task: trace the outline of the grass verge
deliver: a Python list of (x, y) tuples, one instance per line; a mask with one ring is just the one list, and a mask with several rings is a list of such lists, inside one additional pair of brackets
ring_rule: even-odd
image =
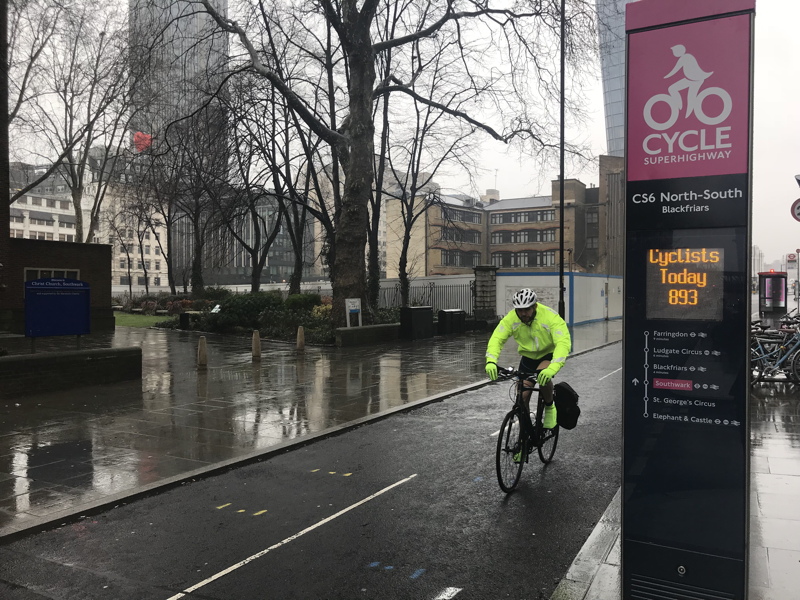
[(156, 323), (170, 319), (172, 317), (162, 316), (153, 316), (149, 315), (133, 314), (115, 311), (114, 313), (116, 326), (125, 327), (151, 327)]

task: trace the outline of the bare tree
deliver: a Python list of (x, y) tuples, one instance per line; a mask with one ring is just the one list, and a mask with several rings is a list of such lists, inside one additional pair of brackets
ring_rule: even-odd
[(119, 176), (118, 163), (127, 144), (127, 122), (131, 114), (129, 92), (132, 84), (127, 56), (128, 38), (123, 11), (115, 4), (99, 7), (81, 2), (57, 13), (57, 23), (37, 58), (36, 93), (20, 93), (20, 110), (24, 110), (25, 139), (32, 141), (31, 153), (51, 165), (41, 176), (13, 195), (12, 201), (54, 173), (62, 178), (70, 192), (76, 219), (76, 241), (89, 242), (98, 230), (101, 209), (109, 183)]
[[(307, 126), (335, 152), (344, 174), (341, 208), (335, 215), (334, 247), (329, 262), (334, 295), (334, 314), (344, 315), (344, 299), (350, 297), (366, 298), (365, 249), (369, 199), (373, 188), (374, 126), (373, 106), (376, 98), (388, 94), (404, 94), (459, 119), (494, 138), (505, 142), (516, 141), (535, 153), (557, 146), (553, 115), (546, 110), (557, 94), (555, 75), (559, 13), (557, 3), (520, 2), (513, 8), (494, 8), (485, 0), (404, 1), (358, 0), (323, 0), (310, 4), (285, 4), (281, 23), (300, 19), (320, 36), (315, 41), (335, 38), (335, 65), (344, 72), (331, 91), (315, 85), (325, 79), (306, 76), (302, 81), (285, 78), (268, 60), (271, 54), (268, 40), (284, 35), (284, 29), (269, 16), (262, 3), (253, 4), (253, 11), (243, 16), (242, 22), (220, 16), (209, 0), (197, 0), (224, 30), (235, 35), (245, 53), (244, 65), (268, 80)], [(410, 53), (428, 49), (420, 42), (442, 36), (451, 36), (462, 50), (459, 74), (462, 84), (476, 91), (476, 100), (469, 107), (451, 108), (443, 98), (423, 96), (411, 86), (411, 81), (393, 75), (376, 82), (376, 59), (384, 53), (394, 50)], [(594, 45), (592, 5), (584, 0), (570, 1), (569, 27), (571, 60), (576, 65)], [(338, 127), (314, 114), (315, 95), (329, 94), (328, 101), (347, 111)], [(379, 11), (391, 10), (399, 25), (391, 38), (375, 41), (375, 29)], [(430, 57), (422, 53), (415, 61), (421, 71), (425, 69)], [(312, 37), (298, 41), (299, 50), (311, 53), (322, 44), (309, 48), (299, 47)]]

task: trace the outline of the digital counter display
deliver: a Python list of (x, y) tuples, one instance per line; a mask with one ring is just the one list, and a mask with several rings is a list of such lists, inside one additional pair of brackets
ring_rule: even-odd
[(721, 321), (723, 317), (723, 292), (724, 248), (652, 248), (647, 250), (646, 263), (646, 319), (659, 319)]

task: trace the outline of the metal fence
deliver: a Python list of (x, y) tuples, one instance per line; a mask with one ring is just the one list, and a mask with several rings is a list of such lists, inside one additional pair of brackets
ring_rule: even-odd
[[(439, 283), (431, 281), (412, 282), (410, 287), (409, 300), (409, 306), (432, 306), (435, 315), (439, 310), (448, 309), (462, 309), (469, 315), (474, 314), (474, 280), (464, 283)], [(381, 287), (379, 297), (379, 308), (396, 308), (402, 305), (401, 301), (400, 284), (395, 282), (385, 282)], [(301, 287), (302, 293), (317, 293), (323, 296), (332, 296), (331, 284), (305, 283)], [(288, 292), (285, 284), (266, 284), (261, 287), (262, 292), (278, 288), (286, 298)], [(123, 304), (127, 303), (129, 294), (127, 290), (113, 295)], [(130, 301), (136, 302), (145, 296), (144, 290), (134, 290)], [(236, 286), (242, 288), (231, 290), (237, 293), (248, 293), (250, 289), (245, 286)], [(150, 293), (155, 296), (167, 295), (163, 292)]]
[[(409, 306), (432, 306), (435, 315), (439, 310), (450, 309), (460, 309), (465, 311), (468, 315), (472, 315), (474, 311), (474, 281), (461, 284), (438, 284), (434, 282), (426, 282), (416, 285), (412, 282), (409, 293)], [(385, 308), (401, 307), (400, 283), (393, 286), (381, 286), (379, 298), (379, 308)]]

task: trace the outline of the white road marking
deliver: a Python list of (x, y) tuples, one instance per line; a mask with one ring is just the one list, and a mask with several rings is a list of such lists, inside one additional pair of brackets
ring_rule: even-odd
[[(259, 552), (229, 567), (167, 599), (168, 600), (178, 600), (191, 593), (224, 576), (280, 547), (300, 537), (358, 507), (389, 491), (394, 488), (407, 482), (418, 475), (414, 474), (387, 487), (359, 501), (340, 511), (270, 547)], [(451, 598), (454, 596), (441, 596), (442, 599)]]
[(602, 380), (620, 371), (621, 371), (622, 367), (621, 367), (616, 370), (600, 378), (599, 380)]
[(462, 589), (460, 588), (446, 588), (442, 593), (437, 596), (434, 600), (449, 600), (455, 597)]

